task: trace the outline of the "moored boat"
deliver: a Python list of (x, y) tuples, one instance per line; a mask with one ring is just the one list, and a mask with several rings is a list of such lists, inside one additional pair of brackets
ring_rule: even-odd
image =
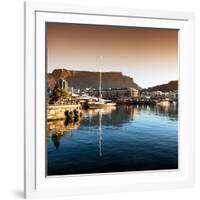
[(88, 103), (88, 107), (92, 109), (99, 108), (114, 107), (116, 106), (116, 103), (108, 100), (105, 100), (101, 99), (100, 101), (94, 102), (90, 102)]
[(166, 106), (170, 104), (171, 103), (167, 100), (162, 100), (158, 102), (157, 101), (157, 105)]
[(97, 101), (94, 101), (88, 102), (88, 107), (92, 109), (101, 108), (111, 107), (115, 107), (116, 105), (116, 103), (111, 101), (112, 100), (106, 100), (102, 98), (102, 91), (101, 93), (102, 87), (102, 74), (101, 70), (102, 56), (101, 58), (99, 68), (99, 99), (98, 97)]

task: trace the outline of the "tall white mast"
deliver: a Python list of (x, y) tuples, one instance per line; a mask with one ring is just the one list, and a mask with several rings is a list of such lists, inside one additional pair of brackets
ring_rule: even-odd
[(103, 56), (100, 56), (100, 60), (99, 69), (99, 99), (102, 99), (102, 68)]
[[(103, 155), (102, 152), (102, 139), (103, 141), (102, 134), (102, 113), (103, 112), (99, 111), (99, 156), (101, 157)], [(103, 56), (100, 56), (99, 71), (99, 101), (102, 101), (102, 68)]]
[(99, 156), (100, 156), (104, 155), (102, 153), (102, 139), (103, 141), (102, 132), (102, 112), (100, 109), (99, 114), (99, 145), (98, 143), (99, 149)]

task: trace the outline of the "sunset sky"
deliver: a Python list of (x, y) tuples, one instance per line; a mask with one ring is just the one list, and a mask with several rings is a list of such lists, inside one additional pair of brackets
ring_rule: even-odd
[(120, 27), (106, 26), (88, 25), (68, 24), (52, 23), (48, 23), (47, 28), (47, 69), (49, 73), (58, 68), (63, 68), (72, 70), (93, 71), (98, 71), (99, 69), (100, 57), (103, 56), (102, 67), (102, 71), (119, 71), (133, 78), (138, 85), (144, 88), (164, 83), (166, 83), (171, 80), (178, 80), (178, 31), (174, 30), (164, 29), (136, 28), (130, 27)]

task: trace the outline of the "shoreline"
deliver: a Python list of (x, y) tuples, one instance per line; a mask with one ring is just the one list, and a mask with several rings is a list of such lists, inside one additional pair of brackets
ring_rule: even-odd
[[(71, 113), (75, 112), (73, 111), (79, 112), (79, 116), (80, 115), (82, 110), (86, 110), (91, 109), (85, 107), (80, 104), (72, 105), (66, 105), (60, 104), (62, 105), (56, 104), (48, 104), (47, 107), (47, 121), (51, 121), (65, 119), (67, 118), (66, 113), (66, 112)], [(135, 101), (136, 102), (116, 102), (116, 106), (124, 105), (143, 106), (164, 106), (162, 107), (173, 105), (178, 105), (178, 101), (174, 103), (175, 102), (164, 102), (158, 103), (153, 101), (149, 102), (145, 102), (143, 101), (139, 102)], [(98, 109), (100, 108), (93, 108), (93, 110)], [(105, 108), (103, 109), (108, 109), (106, 108)]]

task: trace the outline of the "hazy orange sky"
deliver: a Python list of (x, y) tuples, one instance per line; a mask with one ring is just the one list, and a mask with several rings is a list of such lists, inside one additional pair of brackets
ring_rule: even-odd
[(72, 70), (81, 70), (98, 71), (99, 69), (100, 56), (103, 56), (102, 71), (119, 71), (133, 78), (135, 82), (144, 88), (168, 82), (169, 81), (178, 79), (178, 30), (142, 28), (128, 27), (123, 27), (88, 25), (52, 23), (47, 23), (47, 64), (48, 72), (52, 72), (55, 68), (64, 68)]

